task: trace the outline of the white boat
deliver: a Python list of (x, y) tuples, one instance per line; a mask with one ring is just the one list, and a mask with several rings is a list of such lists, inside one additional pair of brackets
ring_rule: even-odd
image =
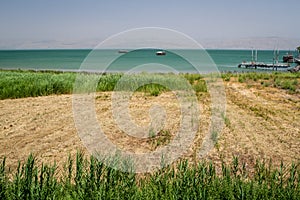
[(128, 53), (128, 51), (126, 50), (119, 50), (118, 53)]
[(158, 51), (157, 50), (156, 55), (161, 56), (162, 55), (166, 55), (166, 52), (164, 51)]

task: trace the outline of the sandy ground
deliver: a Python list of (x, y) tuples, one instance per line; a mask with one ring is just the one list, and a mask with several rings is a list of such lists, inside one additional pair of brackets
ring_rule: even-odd
[[(276, 166), (282, 161), (288, 163), (300, 161), (300, 94), (290, 94), (284, 90), (269, 87), (265, 88), (256, 83), (251, 87), (245, 84), (234, 81), (224, 83), (226, 87), (226, 124), (214, 149), (205, 158), (219, 165), (223, 161), (230, 162), (233, 155), (240, 157), (241, 161), (246, 162), (248, 166), (253, 166), (256, 159), (271, 159)], [(88, 155), (89, 153), (77, 133), (73, 117), (72, 102), (72, 95), (53, 95), (44, 97), (0, 100), (0, 158), (7, 157), (7, 165), (12, 168), (16, 167), (18, 160), (24, 161), (30, 153), (36, 155), (38, 163), (44, 162), (49, 163), (55, 162), (61, 167), (66, 161), (69, 154), (74, 155), (77, 150), (82, 150)], [(180, 106), (174, 94), (170, 92), (154, 97), (139, 93), (135, 94), (130, 101), (130, 113), (133, 121), (140, 126), (147, 126), (151, 121), (149, 110), (153, 104), (159, 104), (165, 108), (166, 122), (163, 129), (169, 132), (171, 140), (180, 126)], [(148, 152), (157, 148), (152, 139), (146, 138), (140, 139), (125, 134), (116, 123), (113, 117), (111, 109), (111, 97), (112, 93), (108, 92), (96, 93), (96, 112), (99, 123), (108, 138), (121, 148), (134, 152)], [(208, 130), (210, 123), (210, 98), (206, 93), (199, 97), (201, 121), (198, 133), (190, 150), (185, 156), (194, 160), (200, 159), (196, 156), (202, 142), (203, 138)]]

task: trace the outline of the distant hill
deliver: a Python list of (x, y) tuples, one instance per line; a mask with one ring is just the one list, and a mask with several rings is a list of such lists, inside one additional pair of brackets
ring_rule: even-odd
[(204, 48), (215, 49), (249, 49), (253, 48), (258, 49), (272, 50), (274, 49), (295, 50), (300, 44), (300, 39), (296, 39), (279, 37), (253, 37), (249, 38), (227, 39), (204, 39), (198, 40)]
[[(287, 38), (281, 37), (252, 37), (250, 38), (214, 39), (199, 39), (195, 38), (196, 41), (201, 44), (204, 48), (211, 49), (249, 49), (253, 48), (258, 49), (268, 49), (272, 50), (274, 49), (295, 50), (300, 44), (300, 39)], [(91, 39), (76, 41), (43, 40), (37, 40), (35, 41), (31, 40), (5, 41), (0, 39), (0, 49), (69, 49), (88, 48), (92, 48), (96, 47), (100, 43), (105, 39)], [(180, 41), (176, 41), (173, 46), (181, 47), (184, 44), (180, 44)]]

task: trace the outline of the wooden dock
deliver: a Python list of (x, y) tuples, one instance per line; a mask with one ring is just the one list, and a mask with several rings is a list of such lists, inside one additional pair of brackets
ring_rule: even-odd
[(279, 55), (279, 51), (277, 50), (276, 52), (274, 49), (274, 52), (273, 63), (268, 63), (258, 62), (257, 60), (258, 57), (257, 50), (254, 51), (252, 48), (252, 58), (251, 62), (247, 62), (245, 61), (239, 64), (238, 67), (238, 68), (245, 67), (243, 68), (261, 69), (272, 69), (277, 71), (279, 69), (286, 69), (290, 67), (291, 67), (289, 63), (279, 63), (278, 59)]
[(291, 66), (287, 63), (278, 63), (268, 64), (260, 62), (243, 62), (239, 64), (238, 67), (239, 68), (243, 67), (247, 68), (262, 69), (270, 69), (277, 70), (279, 68), (285, 69), (290, 67)]

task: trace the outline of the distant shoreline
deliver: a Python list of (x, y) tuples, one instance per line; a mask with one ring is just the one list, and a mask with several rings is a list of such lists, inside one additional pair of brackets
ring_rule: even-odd
[[(0, 74), (2, 71), (21, 72), (46, 73), (76, 73), (97, 74), (101, 75), (110, 74), (123, 74), (127, 72), (121, 71), (103, 71), (90, 70), (62, 69), (36, 69), (30, 68), (26, 69), (18, 68), (0, 68)], [(234, 70), (229, 70), (225, 71), (213, 72), (211, 73), (230, 74), (234, 74), (255, 73), (276, 73), (274, 72), (283, 73), (290, 73), (290, 71), (286, 70), (281, 70), (275, 71), (268, 69), (261, 69), (257, 70), (251, 69), (245, 69), (243, 70), (238, 70), (240, 71)], [(140, 73), (159, 74), (172, 74), (172, 72), (158, 72), (152, 71), (154, 72), (148, 71), (143, 71), (139, 72), (136, 73)], [(200, 74), (198, 73), (186, 72), (181, 72), (177, 74)], [(206, 73), (200, 73), (201, 74), (211, 74), (208, 72)]]
[[(120, 50), (117, 48), (102, 49), (94, 48), (0, 48), (0, 51), (58, 51), (62, 50), (63, 51), (65, 50), (70, 51), (75, 50), (73, 51), (84, 50), (88, 51), (97, 50)], [(173, 48), (167, 49), (170, 50), (209, 50), (207, 51), (214, 50), (220, 50), (245, 51), (250, 51), (254, 48), (248, 47), (250, 48), (206, 48), (200, 49), (202, 48), (196, 49), (183, 49), (177, 48), (179, 49)], [(258, 51), (274, 51), (274, 49), (265, 49), (257, 48)], [(296, 50), (294, 49), (277, 49), (280, 51), (288, 51), (286, 52), (292, 51), (292, 52)], [(128, 48), (128, 50), (137, 50), (134, 48)]]

